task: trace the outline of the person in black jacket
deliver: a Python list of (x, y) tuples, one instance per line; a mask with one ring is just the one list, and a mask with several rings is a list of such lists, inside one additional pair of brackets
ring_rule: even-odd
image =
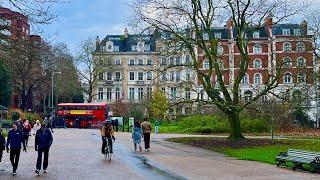
[(40, 173), (42, 161), (42, 154), (44, 154), (43, 167), (43, 172), (46, 173), (46, 170), (48, 166), (48, 162), (49, 150), (53, 141), (53, 138), (51, 132), (46, 126), (47, 125), (43, 124), (41, 125), (41, 129), (37, 130), (36, 136), (35, 139), (35, 151), (38, 151), (38, 156), (36, 166), (36, 170), (35, 172), (38, 176)]
[(3, 134), (2, 133), (2, 129), (0, 129), (0, 163), (2, 159), (3, 151), (5, 150), (6, 144), (5, 138)]
[[(8, 136), (6, 146), (6, 147), (8, 154), (10, 149), (10, 159), (10, 160), (13, 167), (13, 175), (16, 175), (16, 171), (18, 166), (20, 154), (21, 148), (21, 144), (23, 144), (23, 151), (27, 152), (26, 151), (26, 148), (24, 138), (22, 131), (18, 130), (16, 124), (12, 124), (12, 129), (8, 132)], [(9, 147), (10, 145), (10, 148)]]

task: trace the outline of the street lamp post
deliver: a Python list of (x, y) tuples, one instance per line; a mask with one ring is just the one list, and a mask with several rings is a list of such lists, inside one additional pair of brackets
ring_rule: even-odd
[(53, 89), (54, 82), (54, 74), (60, 74), (61, 76), (61, 72), (60, 71), (58, 72), (52, 72), (52, 80), (51, 87), (52, 85), (51, 90), (51, 116), (53, 119), (53, 107), (54, 101), (53, 103), (54, 99), (54, 87)]

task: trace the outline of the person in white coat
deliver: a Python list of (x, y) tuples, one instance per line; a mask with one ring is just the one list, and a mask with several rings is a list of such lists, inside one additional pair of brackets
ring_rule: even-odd
[(33, 127), (33, 135), (35, 135), (37, 131), (37, 130), (41, 129), (41, 124), (39, 120), (37, 120)]

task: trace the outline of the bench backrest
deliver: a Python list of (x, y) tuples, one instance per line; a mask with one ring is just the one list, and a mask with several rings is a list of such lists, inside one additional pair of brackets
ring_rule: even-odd
[(319, 152), (305, 151), (303, 150), (289, 149), (287, 153), (288, 156), (301, 157), (301, 158), (310, 159), (315, 159), (316, 157), (320, 157), (320, 153)]

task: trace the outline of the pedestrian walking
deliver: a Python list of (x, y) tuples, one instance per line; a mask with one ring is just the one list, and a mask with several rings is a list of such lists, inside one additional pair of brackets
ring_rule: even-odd
[(26, 146), (28, 146), (28, 141), (30, 134), (30, 133), (32, 129), (31, 124), (30, 125), (29, 120), (26, 120), (24, 123), (23, 127), (23, 131), (25, 143)]
[(136, 152), (137, 148), (138, 146), (139, 148), (139, 150), (142, 151), (141, 143), (141, 139), (143, 136), (143, 135), (140, 123), (139, 121), (135, 121), (133, 130), (132, 131), (132, 137), (134, 145), (134, 149)]
[(51, 117), (50, 116), (47, 122), (46, 126), (49, 130), (49, 127), (51, 131), (53, 134), (52, 124), (53, 126), (53, 118)]
[(38, 151), (37, 163), (36, 164), (36, 169), (35, 173), (38, 175), (40, 174), (42, 161), (42, 154), (44, 154), (43, 163), (43, 171), (45, 174), (48, 166), (49, 150), (52, 144), (53, 140), (53, 138), (51, 132), (46, 126), (45, 124), (42, 124), (40, 129), (37, 131), (35, 139), (35, 151)]
[(159, 128), (159, 123), (157, 119), (155, 122), (155, 134), (158, 134)]
[(26, 148), (24, 138), (22, 131), (18, 130), (16, 124), (12, 124), (12, 129), (8, 132), (8, 136), (6, 145), (6, 149), (9, 154), (9, 150), (10, 152), (10, 159), (13, 169), (13, 175), (16, 175), (16, 171), (18, 166), (20, 154), (21, 148), (21, 144), (23, 144), (23, 151), (27, 152), (26, 151)]
[[(5, 138), (2, 132), (2, 129), (0, 129), (0, 163), (2, 161), (3, 151), (5, 150), (6, 144)], [(2, 169), (1, 171), (3, 171)]]
[(21, 131), (23, 131), (23, 128), (24, 120), (20, 118), (16, 121), (17, 127), (17, 129)]
[(145, 116), (144, 121), (141, 125), (143, 133), (145, 148), (146, 151), (149, 151), (150, 149), (150, 136), (152, 128), (151, 124), (152, 123), (148, 122), (148, 118), (146, 117)]
[(37, 130), (41, 129), (41, 125), (39, 120), (37, 120), (33, 127), (33, 135), (35, 135), (37, 131)]

